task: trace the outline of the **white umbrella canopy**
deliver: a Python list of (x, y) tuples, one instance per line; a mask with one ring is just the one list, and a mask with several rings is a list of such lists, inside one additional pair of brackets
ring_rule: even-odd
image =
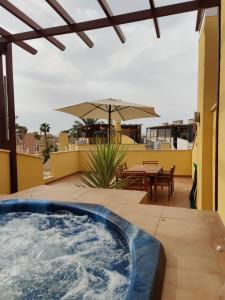
[(147, 106), (114, 99), (107, 99), (99, 100), (91, 102), (84, 102), (76, 105), (60, 108), (56, 110), (70, 114), (71, 114), (77, 117), (87, 119), (87, 118), (102, 119), (107, 119), (110, 121), (112, 119), (116, 121), (124, 121), (134, 119), (144, 118), (159, 117), (159, 116), (155, 111), (154, 107)]
[[(106, 99), (89, 102), (85, 102), (75, 105), (57, 109), (57, 111), (65, 112), (66, 113), (71, 114), (77, 117), (86, 119), (90, 118), (97, 119), (108, 119), (109, 125), (111, 124), (111, 120), (120, 121), (124, 121), (134, 119), (144, 118), (159, 117), (159, 115), (155, 112), (154, 107), (145, 106), (138, 104), (123, 101), (109, 98), (110, 99)], [(110, 143), (110, 126), (109, 127), (109, 133), (108, 140)]]

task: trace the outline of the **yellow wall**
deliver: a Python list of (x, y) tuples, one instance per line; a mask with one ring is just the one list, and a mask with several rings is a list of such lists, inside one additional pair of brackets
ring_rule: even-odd
[(121, 144), (127, 145), (134, 144), (134, 140), (130, 137), (126, 135), (122, 134), (121, 137)]
[(218, 211), (225, 225), (225, 2), (221, 0), (221, 11), (222, 15), (221, 22), (222, 20), (221, 33), (221, 60), (220, 71), (221, 69), (220, 76), (220, 93), (219, 116), (219, 141), (218, 172)]
[(78, 151), (66, 151), (62, 152), (58, 152), (50, 153), (51, 174), (54, 178), (55, 179), (64, 177), (75, 173), (79, 171), (80, 170), (79, 153)]
[[(191, 176), (192, 172), (191, 166), (192, 162), (192, 150), (151, 150), (153, 151), (145, 150), (128, 150), (126, 156), (126, 160), (128, 167), (137, 164), (142, 164), (144, 160), (155, 160), (159, 161), (159, 164), (163, 166), (166, 170), (170, 169), (174, 165), (176, 165), (175, 175)], [(88, 160), (88, 150), (80, 150), (79, 153), (80, 169), (82, 170), (86, 164)]]
[(213, 189), (212, 185), (213, 179), (212, 158), (213, 160), (213, 115), (211, 111), (212, 106), (216, 103), (217, 99), (218, 65), (218, 16), (207, 16), (206, 15), (199, 42), (199, 72), (198, 85), (199, 89), (198, 96), (198, 110), (200, 113), (200, 123), (198, 124), (197, 135), (197, 158), (196, 156), (198, 170), (197, 203), (197, 207), (200, 209), (204, 209), (211, 210), (213, 207), (213, 196), (212, 198)]
[(121, 121), (114, 121), (115, 137), (115, 142), (116, 144), (120, 144), (121, 142)]
[(10, 168), (9, 155), (9, 151), (5, 150), (0, 150), (0, 194), (9, 194), (10, 192)]
[(18, 184), (18, 189), (19, 191), (33, 187), (43, 184), (43, 160), (41, 157), (35, 156), (19, 153), (17, 153), (17, 164)]
[[(121, 145), (127, 150), (144, 150), (146, 149), (145, 144), (131, 144), (127, 145)], [(87, 150), (89, 149), (91, 145), (85, 144), (79, 144), (81, 145), (77, 145), (77, 149), (80, 150)]]
[[(35, 156), (19, 153), (17, 153), (17, 162), (18, 184), (18, 189), (19, 191), (36, 186), (43, 184), (43, 162), (42, 158)], [(0, 171), (0, 194), (10, 194), (10, 170), (9, 151), (4, 150), (0, 150), (0, 166), (1, 164)]]
[(127, 155), (126, 156), (128, 167), (129, 167), (136, 164), (141, 164), (145, 160), (155, 160), (159, 162), (159, 165), (162, 165), (165, 170), (169, 170), (174, 164), (176, 166), (175, 173), (175, 175), (190, 176), (191, 176), (192, 172), (191, 166), (192, 162), (192, 151), (190, 150), (155, 150), (149, 151), (129, 150), (131, 151), (127, 151)]
[(60, 132), (59, 135), (59, 151), (64, 151), (69, 149), (69, 145), (68, 134), (66, 133)]
[(166, 150), (171, 149), (171, 143), (161, 143), (160, 146), (161, 151), (162, 150)]

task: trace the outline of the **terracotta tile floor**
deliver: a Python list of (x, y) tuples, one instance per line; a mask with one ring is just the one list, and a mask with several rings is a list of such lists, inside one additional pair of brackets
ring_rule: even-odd
[(168, 201), (168, 191), (167, 187), (163, 187), (163, 189), (160, 188), (162, 187), (158, 187), (158, 195), (157, 204), (154, 199), (150, 201), (150, 204), (167, 206), (171, 206), (189, 208), (189, 194), (192, 187), (192, 179), (189, 177), (175, 177), (174, 183), (175, 187), (174, 186), (175, 189), (172, 197), (170, 201)]
[[(162, 190), (161, 187), (158, 187), (158, 198), (156, 203), (154, 199), (148, 202), (150, 204), (167, 206), (178, 207), (189, 208), (189, 195), (192, 185), (192, 179), (189, 177), (175, 177), (175, 190), (172, 197), (170, 201), (168, 201), (168, 195), (167, 188), (165, 187), (164, 186)], [(52, 185), (68, 183), (72, 183), (76, 185), (85, 185), (81, 182), (80, 178), (81, 174), (76, 174), (64, 178), (54, 182), (50, 183)]]

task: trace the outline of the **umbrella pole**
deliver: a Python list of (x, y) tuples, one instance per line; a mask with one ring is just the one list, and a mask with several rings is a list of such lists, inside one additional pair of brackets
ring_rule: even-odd
[(109, 117), (108, 122), (109, 126), (108, 135), (109, 133), (108, 139), (108, 143), (110, 143), (111, 128), (111, 105), (109, 105)]

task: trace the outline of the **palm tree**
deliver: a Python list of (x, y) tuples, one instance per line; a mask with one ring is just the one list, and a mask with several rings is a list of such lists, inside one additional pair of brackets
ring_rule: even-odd
[(82, 119), (74, 121), (73, 127), (68, 130), (69, 135), (73, 137), (76, 137), (78, 132), (80, 128), (86, 125), (87, 126), (91, 126), (97, 124), (98, 124), (99, 120), (99, 119), (88, 118), (86, 119), (80, 118)]
[(22, 139), (23, 139), (25, 135), (28, 131), (28, 129), (24, 126), (22, 126), (16, 123), (16, 136), (17, 142)]
[[(16, 139), (18, 143), (19, 141), (19, 140), (24, 138), (25, 135), (28, 131), (27, 127), (19, 125), (18, 123), (15, 124), (16, 128)], [(19, 117), (17, 116), (14, 118), (16, 119)]]
[(40, 126), (40, 132), (43, 133), (44, 133), (45, 143), (47, 147), (47, 133), (51, 132), (50, 131), (50, 125), (47, 123), (42, 123)]
[(99, 123), (99, 119), (90, 118), (84, 119), (83, 118), (81, 119), (84, 124), (85, 125), (90, 126), (96, 124), (97, 124)]

